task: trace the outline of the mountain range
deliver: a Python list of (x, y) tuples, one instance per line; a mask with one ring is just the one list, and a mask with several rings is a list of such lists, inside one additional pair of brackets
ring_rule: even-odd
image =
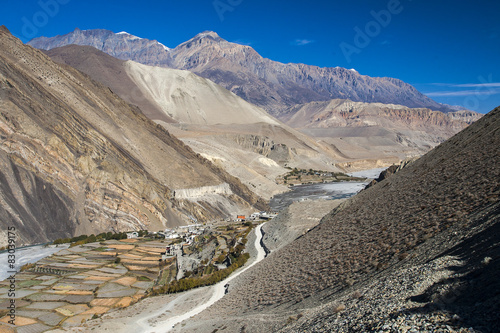
[(138, 106), (152, 120), (168, 129), (171, 133), (182, 140), (198, 153), (237, 177), (250, 188), (264, 198), (268, 198), (277, 193), (286, 191), (286, 187), (276, 184), (275, 177), (287, 172), (284, 166), (339, 171), (333, 161), (342, 159), (337, 151), (284, 124), (270, 115), (264, 110), (242, 99), (233, 93), (209, 80), (188, 71), (142, 65), (133, 61), (123, 61), (110, 56), (92, 47), (84, 46), (70, 45), (45, 52), (54, 60), (74, 67), (106, 85), (125, 100)]
[[(404, 156), (425, 154), (351, 198), (332, 206), (319, 222), (313, 218), (287, 237), (280, 237), (295, 225), (274, 220), (264, 225), (263, 247), (271, 239), (271, 253), (226, 285), (224, 297), (204, 311), (173, 328), (174, 332), (320, 332), (439, 331), (498, 332), (500, 317), (500, 223), (500, 106), (483, 117), (466, 110), (456, 110), (433, 101), (398, 79), (366, 77), (348, 69), (277, 63), (259, 56), (251, 47), (226, 42), (213, 32), (205, 32), (173, 49), (123, 32), (115, 34), (105, 30), (76, 31), (68, 35), (33, 40), (31, 44), (45, 51), (25, 45), (2, 26), (0, 30), (0, 234), (0, 246), (6, 245), (6, 231), (15, 226), (18, 244), (44, 242), (80, 234), (144, 229), (155, 230), (269, 209), (265, 199), (285, 189), (274, 183), (274, 177), (293, 167), (335, 170), (374, 167), (369, 162), (399, 161)], [(160, 324), (175, 311), (212, 297), (207, 292), (201, 299), (168, 294), (168, 312), (158, 312), (158, 298), (151, 298), (135, 305), (154, 309), (141, 319)], [(254, 251), (260, 237), (250, 233), (247, 249)], [(111, 318), (106, 314), (93, 322), (101, 323)], [(121, 315), (133, 316), (133, 307)], [(80, 330), (92, 331), (88, 322)]]
[[(295, 64), (284, 65), (261, 57), (250, 47), (227, 42), (212, 32), (205, 32), (173, 49), (165, 48), (158, 43), (124, 33), (115, 34), (106, 30), (82, 30), (77, 29), (72, 33), (62, 36), (34, 39), (30, 44), (45, 50), (55, 60), (77, 68), (109, 87), (125, 100), (138, 106), (151, 119), (163, 125), (198, 152), (223, 166), (265, 198), (282, 190), (274, 184), (274, 178), (284, 170), (266, 162), (264, 170), (258, 156), (246, 153), (261, 153), (260, 144), (286, 151), (278, 154), (272, 148), (261, 156), (270, 157), (281, 167), (286, 166), (332, 170), (351, 168), (367, 168), (390, 164), (408, 157), (421, 155), (480, 117), (477, 113), (469, 111), (439, 112), (426, 108), (415, 109), (395, 104), (369, 103), (354, 103), (350, 100), (342, 99), (351, 109), (363, 106), (363, 111), (350, 112), (351, 121), (340, 122), (329, 120), (312, 124), (310, 118), (297, 115), (291, 120), (294, 113), (314, 105), (328, 106), (328, 112), (338, 112), (330, 107), (339, 101), (316, 96), (282, 103), (288, 94), (298, 97), (297, 91), (285, 91), (287, 87), (303, 85), (297, 77)], [(349, 75), (343, 82), (362, 88), (359, 80), (379, 84), (393, 80), (367, 77), (345, 69), (320, 69), (313, 66), (302, 66), (305, 71), (327, 71)], [(223, 80), (221, 75), (206, 74), (224, 71), (224, 77), (246, 77), (239, 87), (246, 90), (255, 88), (255, 92), (267, 94), (274, 90), (268, 84), (280, 90), (270, 98), (251, 98)], [(224, 93), (210, 82), (216, 82), (249, 101), (263, 107), (271, 116), (228, 93)], [(284, 128), (283, 122), (290, 126), (286, 127), (287, 139), (277, 137), (276, 128)], [(339, 92), (336, 78), (325, 84), (330, 90)], [(417, 91), (412, 87), (397, 81), (403, 91)], [(315, 139), (308, 139), (289, 128), (297, 129)], [(230, 132), (231, 141), (221, 137), (223, 131)], [(427, 99), (426, 103), (435, 108), (443, 107)], [(272, 124), (271, 128), (261, 131), (263, 123)], [(302, 104), (293, 104), (311, 99), (319, 101)], [(240, 152), (243, 145), (244, 154), (233, 154), (235, 148)], [(361, 92), (349, 95), (358, 100)], [(197, 87), (209, 87), (203, 94)], [(309, 150), (304, 156), (296, 151)], [(268, 105), (278, 101), (279, 107)], [(107, 56), (98, 50), (103, 50), (113, 57)], [(281, 79), (276, 79), (277, 67)], [(202, 76), (188, 75), (191, 71)], [(161, 64), (164, 68), (148, 66)], [(327, 161), (334, 159), (334, 167)], [(320, 91), (312, 86), (308, 90)], [(93, 46), (78, 46), (71, 43)], [(391, 92), (386, 96), (397, 96)], [(287, 83), (295, 79), (293, 85)], [(202, 79), (209, 76), (210, 81)]]
[(353, 101), (398, 104), (414, 108), (426, 108), (448, 112), (457, 108), (438, 103), (417, 91), (414, 87), (398, 79), (383, 77), (371, 77), (360, 74), (354, 70), (337, 67), (333, 68), (323, 68), (302, 64), (283, 64), (260, 56), (252, 47), (229, 42), (221, 38), (217, 33), (209, 31), (198, 34), (193, 38), (171, 49), (156, 41), (134, 36), (125, 32), (117, 33), (102, 29), (88, 30), (76, 29), (70, 33), (54, 37), (42, 37), (33, 39), (27, 44), (45, 50), (72, 44), (92, 46), (121, 60), (132, 60), (146, 65), (167, 67), (192, 71), (203, 77), (208, 78), (248, 101), (263, 108), (271, 114), (279, 117), (283, 110), (297, 104), (334, 99), (349, 99)]

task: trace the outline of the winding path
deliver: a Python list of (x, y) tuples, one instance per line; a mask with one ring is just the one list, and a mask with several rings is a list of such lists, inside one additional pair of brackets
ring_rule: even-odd
[(175, 325), (200, 313), (221, 299), (225, 294), (226, 285), (241, 274), (265, 258), (266, 254), (261, 245), (262, 233), (261, 229), (263, 225), (263, 223), (255, 228), (256, 238), (254, 245), (257, 250), (257, 256), (254, 262), (248, 266), (244, 267), (224, 280), (210, 287), (210, 291), (212, 295), (209, 300), (204, 303), (197, 306), (189, 311), (179, 315), (169, 318), (164, 321), (158, 321), (154, 327), (148, 322), (151, 319), (157, 318), (161, 316), (166, 312), (170, 312), (178, 303), (183, 301), (187, 294), (181, 296), (166, 305), (159, 310), (146, 317), (143, 317), (136, 322), (142, 329), (141, 331), (145, 333), (162, 332), (169, 332)]

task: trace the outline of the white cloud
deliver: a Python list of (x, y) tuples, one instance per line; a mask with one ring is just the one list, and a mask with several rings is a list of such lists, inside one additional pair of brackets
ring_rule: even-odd
[(315, 42), (314, 40), (302, 39), (297, 39), (290, 44), (297, 46), (302, 46), (310, 44)]
[(233, 43), (247, 46), (252, 46), (253, 44), (253, 42), (239, 39), (234, 41), (233, 42)]
[(491, 95), (500, 94), (500, 89), (490, 89), (486, 90), (470, 90), (448, 91), (441, 91), (425, 93), (424, 94), (430, 97), (443, 97), (464, 96), (471, 96), (476, 95), (474, 96), (485, 95)]
[(469, 88), (487, 88), (494, 87), (492, 88), (500, 87), (500, 82), (489, 82), (485, 83), (471, 83), (461, 84), (441, 83), (431, 83), (431, 85), (438, 86), (450, 87)]
[(481, 83), (477, 84), (462, 84), (452, 85), (455, 87), (461, 87), (478, 88), (483, 88), (496, 87), (500, 87), (500, 83)]

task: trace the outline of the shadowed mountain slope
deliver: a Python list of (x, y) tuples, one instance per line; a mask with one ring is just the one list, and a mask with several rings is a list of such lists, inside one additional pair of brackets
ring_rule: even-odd
[[(200, 220), (219, 218), (244, 210), (250, 211), (256, 207), (266, 208), (265, 204), (236, 179), (197, 154), (162, 128), (148, 119), (135, 107), (125, 102), (106, 87), (71, 67), (58, 65), (40, 51), (23, 44), (2, 27), (0, 31), (0, 164), (0, 211), (2, 230), (12, 225), (18, 229), (19, 244), (41, 242), (82, 233), (94, 233), (113, 230), (149, 229), (156, 230), (189, 222), (193, 218)], [(176, 196), (176, 191), (185, 195)]]
[(158, 106), (154, 104), (138, 89), (136, 85), (127, 74), (124, 68), (126, 61), (110, 56), (103, 52), (98, 52), (96, 48), (89, 46), (80, 46), (71, 44), (65, 47), (44, 52), (48, 55), (56, 62), (65, 64), (80, 70), (88, 75), (93, 79), (109, 87), (118, 95), (126, 101), (132, 104), (139, 106), (141, 110), (148, 118), (169, 123), (177, 122), (164, 113)]

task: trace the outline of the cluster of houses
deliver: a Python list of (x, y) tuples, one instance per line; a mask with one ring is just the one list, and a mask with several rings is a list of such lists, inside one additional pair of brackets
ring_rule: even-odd
[[(203, 234), (205, 230), (204, 226), (201, 224), (193, 224), (186, 226), (182, 226), (172, 229), (165, 229), (164, 231), (154, 232), (150, 233), (149, 235), (157, 238), (173, 240), (178, 239), (184, 239), (186, 244), (192, 244), (196, 236)], [(138, 238), (140, 234), (136, 231), (127, 233), (127, 238), (129, 239)]]
[(202, 224), (193, 224), (186, 226), (182, 226), (172, 229), (165, 229), (164, 232), (157, 232), (156, 236), (162, 238), (174, 240), (172, 239), (184, 239), (187, 244), (191, 245), (196, 237), (202, 234), (206, 230)]
[(241, 222), (249, 220), (249, 221), (268, 220), (269, 220), (277, 216), (277, 214), (275, 213), (271, 213), (263, 211), (259, 212), (255, 212), (248, 217), (244, 215), (237, 215), (236, 221)]
[[(177, 227), (173, 229), (166, 229), (163, 231), (153, 232), (148, 235), (158, 238), (173, 240), (178, 239), (184, 239), (187, 244), (190, 245), (192, 244), (196, 236), (203, 234), (205, 228), (203, 224), (192, 224), (190, 225)], [(228, 222), (233, 221), (237, 222), (269, 220), (277, 216), (278, 214), (270, 212), (261, 211), (259, 212), (253, 212), (250, 216), (242, 215), (237, 215), (235, 219), (229, 218), (225, 220)], [(139, 233), (136, 231), (127, 233), (127, 238), (130, 239), (139, 237)]]
[[(182, 226), (172, 229), (166, 229), (163, 231), (153, 232), (148, 235), (151, 236), (162, 239), (176, 240), (178, 239), (182, 241), (177, 244), (171, 244), (166, 246), (165, 251), (161, 253), (162, 257), (161, 261), (175, 256), (176, 251), (182, 249), (183, 246), (188, 246), (194, 243), (196, 237), (203, 234), (205, 230), (204, 226), (201, 224), (194, 224), (186, 226)], [(130, 239), (139, 237), (139, 233), (135, 231), (127, 233), (127, 238)]]

